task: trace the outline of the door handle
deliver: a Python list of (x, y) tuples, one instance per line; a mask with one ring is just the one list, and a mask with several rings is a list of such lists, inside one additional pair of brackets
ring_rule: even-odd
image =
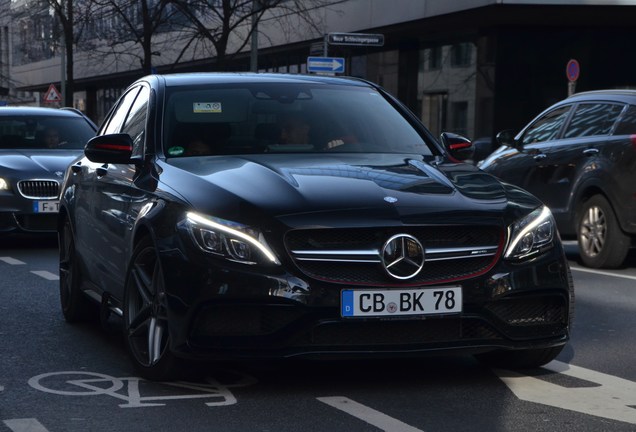
[(586, 156), (594, 156), (598, 154), (599, 152), (600, 151), (596, 148), (588, 148), (583, 151), (583, 154)]
[(541, 161), (545, 160), (547, 157), (547, 155), (543, 153), (540, 153), (533, 156), (533, 159), (538, 162)]

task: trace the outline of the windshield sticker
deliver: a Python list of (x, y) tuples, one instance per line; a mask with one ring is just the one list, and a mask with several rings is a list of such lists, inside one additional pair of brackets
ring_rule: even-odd
[(179, 146), (173, 146), (168, 149), (168, 154), (171, 156), (182, 156), (185, 150), (183, 147)]
[(193, 113), (222, 113), (222, 104), (219, 102), (194, 102), (193, 105)]

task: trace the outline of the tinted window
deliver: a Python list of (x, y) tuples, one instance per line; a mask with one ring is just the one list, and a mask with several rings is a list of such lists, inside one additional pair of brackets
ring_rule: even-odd
[(211, 86), (169, 89), (164, 123), (166, 140), (164, 146), (167, 156), (184, 156), (206, 154), (320, 152), (383, 152), (412, 153), (430, 155), (431, 151), (418, 131), (380, 94), (371, 88), (320, 84), (290, 84), (267, 83), (255, 85), (246, 84), (239, 87)]
[(578, 105), (564, 134), (564, 138), (568, 138), (603, 135), (608, 135), (614, 123), (621, 112), (624, 106), (617, 104), (597, 103), (579, 104)]
[(95, 135), (95, 131), (84, 118), (79, 117), (45, 116), (0, 116), (0, 149), (83, 149), (87, 141)]
[(621, 119), (613, 135), (627, 135), (636, 134), (636, 107), (630, 104), (624, 115)]
[(133, 155), (143, 155), (143, 144), (144, 142), (147, 111), (147, 105), (150, 93), (149, 89), (146, 87), (142, 87), (132, 106), (122, 129), (122, 132), (130, 135), (133, 141), (134, 146), (133, 151)]
[(123, 124), (139, 90), (139, 86), (128, 92), (121, 100), (118, 106), (111, 115), (101, 133), (104, 134), (108, 134), (119, 133)]
[(526, 131), (522, 139), (524, 145), (538, 142), (542, 142), (556, 139), (560, 130), (564, 123), (571, 108), (571, 106), (566, 106), (554, 110), (546, 114), (531, 125)]

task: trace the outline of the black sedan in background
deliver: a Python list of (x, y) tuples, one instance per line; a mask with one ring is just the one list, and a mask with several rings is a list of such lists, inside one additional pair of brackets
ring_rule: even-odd
[(80, 112), (72, 109), (62, 109), (27, 107), (0, 107), (0, 234), (18, 232), (55, 232), (57, 228), (58, 198), (64, 173), (71, 162), (81, 156), (86, 141), (94, 136), (97, 129), (93, 122)]
[(470, 141), (445, 133), (438, 142), (402, 104), (375, 85), (358, 79), (292, 75), (228, 74), (148, 75), (129, 86), (85, 149), (85, 156), (67, 170), (60, 201), (60, 291), (63, 314), (68, 321), (112, 313), (122, 316), (126, 345), (138, 373), (151, 380), (176, 377), (187, 359), (323, 358), (420, 355), (441, 352), (469, 353), (508, 367), (538, 366), (555, 358), (569, 339), (574, 297), (569, 269), (550, 211), (531, 195), (459, 161), (470, 156)]

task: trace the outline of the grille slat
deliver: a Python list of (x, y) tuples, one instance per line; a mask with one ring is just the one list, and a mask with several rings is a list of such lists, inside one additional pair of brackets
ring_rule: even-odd
[(18, 182), (18, 190), (23, 197), (33, 199), (54, 199), (58, 197), (59, 193), (59, 183), (54, 180), (23, 180)]
[(385, 271), (380, 254), (384, 243), (393, 235), (401, 233), (416, 237), (425, 248), (426, 261), (423, 268), (416, 276), (400, 283), (415, 284), (423, 284), (458, 280), (467, 278), (484, 271), (493, 265), (500, 255), (502, 230), (495, 226), (411, 226), (396, 228), (316, 229), (290, 231), (286, 237), (286, 245), (291, 257), (302, 272), (313, 278), (342, 284), (389, 285), (399, 283)]

